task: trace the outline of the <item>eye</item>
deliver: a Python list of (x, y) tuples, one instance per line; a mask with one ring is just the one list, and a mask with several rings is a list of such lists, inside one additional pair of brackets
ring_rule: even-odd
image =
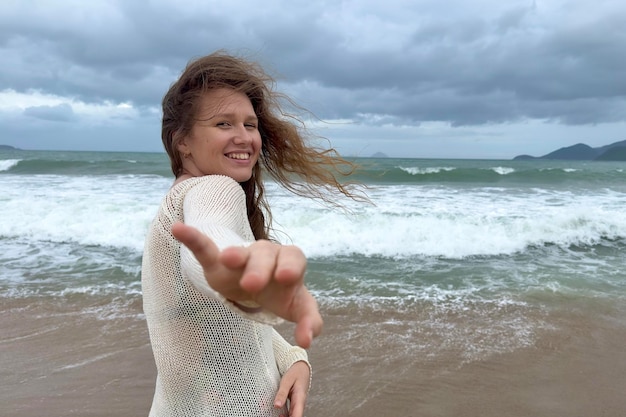
[(223, 121), (216, 123), (216, 126), (221, 127), (229, 127), (232, 125), (228, 122), (226, 121)]
[(245, 126), (246, 128), (251, 129), (256, 129), (257, 127), (258, 126), (254, 123), (246, 123)]

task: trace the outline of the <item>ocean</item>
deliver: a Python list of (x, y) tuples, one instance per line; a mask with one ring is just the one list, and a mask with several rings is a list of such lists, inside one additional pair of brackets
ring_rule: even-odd
[[(626, 255), (626, 162), (401, 159), (397, 158), (358, 158), (361, 169), (351, 178), (364, 184), (371, 204), (338, 198), (343, 210), (290, 194), (269, 181), (267, 187), (277, 241), (301, 246), (308, 258), (307, 284), (318, 300), (327, 327), (310, 352), (315, 371), (308, 415), (445, 415), (449, 415), (441, 393), (419, 378), (449, 376), (449, 394), (455, 393), (454, 374), (503, 357), (549, 349), (548, 344), (565, 348), (569, 340), (603, 327), (616, 346), (625, 343)], [(46, 401), (32, 403), (33, 398), (56, 399), (66, 407), (74, 391), (84, 389), (76, 415), (99, 415), (85, 399), (107, 394), (103, 404), (115, 397), (126, 412), (123, 374), (132, 382), (133, 372), (114, 371), (117, 356), (136, 348), (145, 356), (149, 348), (141, 306), (140, 271), (144, 234), (172, 180), (166, 154), (1, 150), (0, 155), (0, 291), (2, 306), (1, 360), (0, 404), (8, 404), (6, 415), (36, 415)], [(143, 398), (132, 415), (148, 412), (154, 381), (149, 356), (145, 361)], [(87, 369), (98, 369), (105, 361), (111, 362), (111, 381), (87, 378)], [(551, 415), (546, 404), (532, 415)], [(283, 333), (290, 338), (291, 327), (284, 325)], [(420, 399), (420, 392), (430, 393), (430, 400)], [(414, 390), (405, 393), (399, 386), (412, 386)], [(624, 404), (615, 396), (616, 408)]]

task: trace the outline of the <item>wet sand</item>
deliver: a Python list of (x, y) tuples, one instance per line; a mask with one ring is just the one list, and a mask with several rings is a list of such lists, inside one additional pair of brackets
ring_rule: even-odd
[[(626, 321), (618, 310), (594, 310), (585, 312), (561, 310), (542, 318), (548, 322), (525, 343), (510, 350), (470, 355), (455, 345), (415, 339), (406, 316), (395, 312), (327, 311), (325, 333), (315, 343), (309, 354), (314, 367), (314, 381), (306, 413), (310, 417), (357, 416), (389, 416), (542, 417), (569, 416), (617, 417), (626, 415)], [(155, 374), (145, 323), (134, 315), (111, 318), (89, 313), (76, 314), (85, 306), (69, 302), (51, 309), (43, 304), (3, 305), (0, 346), (0, 414), (5, 417), (78, 416), (147, 416), (152, 397)], [(286, 324), (279, 329), (289, 338), (292, 328)], [(140, 305), (136, 303), (128, 308), (133, 315), (140, 311)]]

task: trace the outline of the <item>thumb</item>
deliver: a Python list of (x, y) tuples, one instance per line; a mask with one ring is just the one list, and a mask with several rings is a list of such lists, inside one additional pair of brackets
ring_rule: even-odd
[(205, 268), (213, 266), (217, 262), (219, 254), (219, 249), (208, 237), (199, 231), (197, 229), (177, 221), (171, 228), (172, 235), (179, 241), (190, 249), (200, 264)]
[(274, 407), (279, 408), (283, 407), (286, 403), (287, 400), (295, 381), (293, 376), (287, 373), (281, 378), (279, 387), (276, 395), (274, 401)]

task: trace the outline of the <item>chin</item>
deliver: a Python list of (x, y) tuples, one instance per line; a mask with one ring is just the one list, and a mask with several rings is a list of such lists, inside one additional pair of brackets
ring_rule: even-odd
[(240, 183), (243, 183), (249, 181), (252, 177), (252, 173), (248, 174), (230, 175), (228, 175), (236, 181)]

